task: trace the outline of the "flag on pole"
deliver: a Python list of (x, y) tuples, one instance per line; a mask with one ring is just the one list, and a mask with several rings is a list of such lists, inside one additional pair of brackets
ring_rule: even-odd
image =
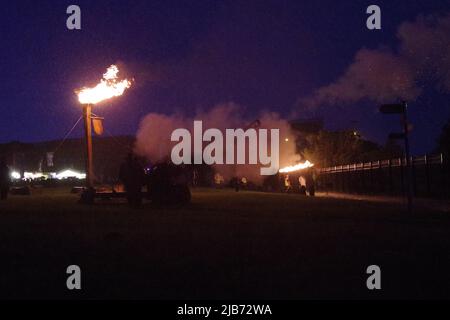
[(98, 135), (102, 135), (104, 131), (103, 124), (103, 118), (96, 117), (92, 117), (94, 132)]

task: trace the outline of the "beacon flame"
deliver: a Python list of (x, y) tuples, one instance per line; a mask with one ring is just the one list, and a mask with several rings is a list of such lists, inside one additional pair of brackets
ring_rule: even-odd
[(121, 96), (127, 88), (128, 89), (131, 85), (131, 81), (127, 79), (121, 80), (119, 81), (117, 75), (119, 71), (118, 67), (115, 65), (111, 65), (107, 70), (103, 77), (100, 81), (95, 87), (91, 88), (84, 88), (77, 91), (79, 102), (82, 104), (96, 104), (104, 100), (119, 96)]
[(283, 168), (278, 171), (281, 173), (287, 173), (305, 169), (309, 168), (314, 166), (314, 164), (307, 160), (305, 162), (297, 164), (298, 165), (288, 166)]

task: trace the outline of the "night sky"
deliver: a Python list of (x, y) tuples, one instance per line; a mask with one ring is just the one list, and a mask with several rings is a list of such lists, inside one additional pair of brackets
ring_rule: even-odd
[[(73, 90), (95, 84), (109, 65), (117, 62), (126, 74), (135, 78), (135, 84), (124, 96), (107, 102), (96, 108), (95, 112), (106, 118), (105, 126), (113, 134), (135, 134), (141, 118), (150, 112), (193, 114), (197, 109), (206, 110), (220, 103), (233, 102), (243, 107), (249, 115), (264, 109), (278, 112), (287, 118), (295, 113), (299, 117), (323, 116), (328, 129), (359, 129), (365, 137), (383, 143), (389, 132), (399, 130), (398, 118), (377, 114), (377, 102), (369, 98), (333, 106), (326, 105), (304, 111), (299, 101), (321, 87), (332, 83), (342, 75), (362, 48), (376, 49), (383, 46), (396, 50), (399, 44), (396, 34), (398, 26), (405, 21), (414, 21), (419, 14), (445, 14), (450, 12), (450, 2), (442, 0), (428, 1), (355, 1), (318, 0), (314, 1), (237, 1), (200, 0), (182, 1), (100, 1), (44, 1), (19, 1), (2, 2), (0, 25), (1, 44), (0, 69), (2, 75), (0, 133), (0, 142), (17, 141), (38, 141), (62, 138), (82, 112)], [(435, 89), (433, 84), (419, 84), (424, 92), (409, 106), (414, 129), (412, 139), (413, 152), (418, 154), (432, 151), (441, 127), (450, 117), (449, 93)], [(382, 8), (382, 30), (371, 31), (366, 28), (366, 7), (375, 3)], [(82, 13), (82, 30), (69, 31), (66, 27), (66, 7), (71, 4), (80, 5)], [(81, 125), (72, 136), (81, 136)]]

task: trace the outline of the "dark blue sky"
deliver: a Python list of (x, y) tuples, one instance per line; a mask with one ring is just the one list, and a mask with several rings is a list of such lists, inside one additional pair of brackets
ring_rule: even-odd
[[(97, 113), (106, 117), (105, 127), (114, 134), (135, 134), (141, 117), (150, 112), (171, 113), (177, 111), (192, 113), (197, 109), (208, 109), (219, 103), (231, 101), (245, 107), (249, 114), (263, 109), (274, 110), (287, 117), (293, 111), (299, 98), (309, 95), (316, 89), (334, 81), (345, 71), (357, 51), (363, 47), (376, 49), (380, 44), (394, 48), (398, 45), (396, 34), (398, 25), (407, 20), (414, 20), (418, 14), (443, 13), (450, 11), (449, 1), (415, 1), (399, 0), (381, 1), (335, 0), (295, 1), (221, 1), (215, 0), (167, 1), (143, 0), (123, 1), (44, 1), (18, 1), (2, 3), (0, 22), (1, 47), (0, 60), (1, 81), (0, 102), (2, 113), (0, 120), (0, 143), (12, 140), (35, 141), (62, 138), (82, 111), (72, 90), (97, 82), (107, 66), (113, 63), (120, 63), (126, 72), (136, 79), (135, 85), (122, 97), (97, 108)], [(397, 129), (397, 120), (384, 117), (376, 113), (376, 103), (369, 101), (363, 101), (355, 105), (321, 108), (319, 115), (323, 116), (328, 127), (339, 129), (357, 127), (365, 136), (382, 142), (387, 133)], [(449, 96), (437, 93), (430, 88), (410, 108), (412, 121), (415, 126), (412, 142), (414, 153), (423, 153), (431, 150), (442, 125), (450, 116)], [(367, 5), (377, 3), (382, 9), (382, 31), (369, 31), (365, 26)], [(78, 4), (82, 11), (82, 31), (70, 31), (66, 29), (66, 7), (71, 4)], [(81, 126), (73, 135), (81, 135)]]

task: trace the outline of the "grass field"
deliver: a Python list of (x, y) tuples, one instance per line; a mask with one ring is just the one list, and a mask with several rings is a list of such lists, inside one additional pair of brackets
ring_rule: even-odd
[[(5, 202), (0, 202), (0, 298), (98, 298), (205, 299), (227, 298), (270, 299), (341, 298), (450, 298), (450, 215), (434, 212), (420, 212), (409, 218), (400, 205), (319, 197), (314, 198), (295, 195), (199, 189), (194, 190), (192, 203), (186, 207), (159, 208), (146, 203), (141, 209), (131, 209), (121, 201), (99, 202), (92, 206), (77, 204), (78, 196), (70, 194), (66, 189), (35, 190), (31, 196), (13, 196)], [(80, 265), (82, 272), (82, 291), (70, 291), (66, 289), (66, 267), (73, 264)], [(372, 264), (380, 265), (382, 273), (382, 290), (370, 292), (366, 287), (366, 267)]]

